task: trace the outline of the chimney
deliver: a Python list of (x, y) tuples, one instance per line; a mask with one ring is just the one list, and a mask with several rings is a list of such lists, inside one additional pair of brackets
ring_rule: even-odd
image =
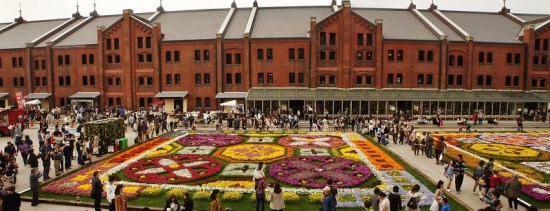
[(349, 0), (342, 0), (342, 6), (345, 7), (351, 8), (351, 1)]

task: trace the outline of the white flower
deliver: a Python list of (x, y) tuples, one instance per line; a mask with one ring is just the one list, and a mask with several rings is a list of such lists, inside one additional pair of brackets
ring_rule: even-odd
[(250, 138), (245, 142), (250, 143), (272, 143), (276, 140), (272, 137), (253, 137), (251, 138)]
[(300, 146), (309, 144), (313, 144), (319, 146), (323, 146), (330, 147), (332, 146), (328, 143), (326, 142), (330, 141), (330, 138), (328, 137), (316, 138), (310, 138), (296, 137), (292, 137), (293, 140), (296, 140), (288, 145), (295, 146)]
[(304, 148), (300, 149), (300, 155), (303, 156), (330, 156), (330, 155), (327, 149), (315, 148)]
[(251, 177), (253, 176), (256, 164), (246, 163), (232, 163), (228, 165), (227, 165), (220, 175), (223, 176), (234, 176)]
[(191, 154), (204, 155), (208, 155), (212, 153), (216, 148), (212, 146), (200, 146), (198, 147), (186, 147), (183, 149), (177, 152), (176, 154)]
[(550, 162), (548, 161), (546, 162), (522, 162), (521, 164), (531, 167), (546, 174), (550, 174)]

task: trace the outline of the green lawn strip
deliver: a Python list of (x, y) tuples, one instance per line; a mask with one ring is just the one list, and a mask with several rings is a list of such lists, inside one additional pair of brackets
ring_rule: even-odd
[[(433, 192), (435, 192), (435, 184), (430, 181), (424, 177), (399, 157), (392, 152), (388, 150), (384, 147), (379, 144), (370, 137), (365, 135), (361, 134), (362, 136), (375, 145), (391, 157), (398, 163), (403, 166), (405, 170), (413, 176), (420, 182), (426, 186), (427, 188)], [(448, 197), (449, 203), (450, 207), (451, 205), (451, 210), (467, 210), (467, 208), (463, 207), (461, 204), (456, 201), (451, 197)], [(422, 207), (422, 210), (429, 210), (429, 207), (425, 206), (427, 207)]]

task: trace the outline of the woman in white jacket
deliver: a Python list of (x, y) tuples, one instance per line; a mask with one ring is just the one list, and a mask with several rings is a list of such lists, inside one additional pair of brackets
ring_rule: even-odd
[(419, 191), (420, 191), (420, 186), (417, 184), (415, 184), (411, 189), (411, 190), (408, 194), (407, 204), (406, 205), (407, 211), (418, 211), (420, 210), (419, 205), (418, 205), (422, 197)]
[(283, 194), (281, 187), (279, 183), (276, 183), (274, 187), (274, 189), (272, 193), (270, 194), (269, 195), (267, 200), (270, 201), (270, 209), (274, 211), (283, 211), (283, 210), (285, 207), (284, 201)]

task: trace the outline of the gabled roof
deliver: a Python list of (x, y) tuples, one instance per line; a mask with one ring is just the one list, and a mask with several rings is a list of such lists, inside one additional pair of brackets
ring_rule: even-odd
[(546, 14), (513, 14), (527, 22), (543, 18), (550, 16), (548, 14), (544, 15)]
[(227, 39), (239, 39), (243, 38), (244, 33), (247, 22), (249, 17), (252, 10), (251, 8), (248, 8), (244, 9), (238, 9), (236, 10), (234, 15), (228, 28), (224, 38)]
[(475, 42), (504, 43), (514, 43), (518, 44), (522, 42), (517, 39), (517, 36), (522, 27), (522, 26), (503, 15), (498, 13), (468, 12), (446, 11), (440, 11), (471, 35), (473, 36)]
[(439, 39), (408, 10), (388, 9), (354, 8), (353, 10), (360, 15), (364, 17), (368, 20), (374, 23), (376, 19), (380, 18), (383, 19), (383, 35), (384, 39), (405, 40), (437, 40)]
[(115, 22), (123, 16), (119, 15), (115, 15), (113, 16), (101, 16), (96, 18), (89, 23), (85, 25), (81, 28), (72, 33), (55, 45), (56, 46), (66, 46), (87, 45), (93, 45), (97, 44), (97, 26), (109, 26)]
[(1, 29), (9, 25), (10, 24), (12, 23), (0, 23), (0, 29)]
[(165, 36), (163, 40), (164, 41), (193, 40), (204, 40), (215, 39), (216, 35), (226, 16), (229, 10), (230, 9), (216, 9), (212, 10), (195, 10), (171, 12), (166, 12), (161, 14), (152, 21), (155, 22), (160, 22), (162, 32)]
[(464, 39), (451, 28), (434, 15), (431, 11), (421, 11), (422, 14), (440, 30), (447, 36), (447, 40), (452, 41), (465, 41)]
[(47, 39), (46, 39), (40, 43), (39, 43), (33, 47), (46, 47), (47, 42), (51, 41), (51, 40), (56, 38), (61, 35), (65, 33), (71, 29), (75, 26), (84, 21), (85, 20), (86, 20), (85, 18), (81, 18), (68, 25), (64, 28), (56, 33), (52, 35)]
[(152, 12), (148, 12), (144, 13), (135, 13), (132, 15), (137, 16), (141, 18), (146, 20), (150, 18), (153, 14), (156, 14)]
[(319, 6), (317, 7), (288, 7), (266, 8), (258, 8), (256, 18), (252, 30), (251, 38), (307, 38), (307, 33), (310, 29), (309, 25), (311, 16), (315, 16), (320, 21), (334, 12), (330, 6)]
[(0, 35), (0, 49), (13, 49), (26, 48), (26, 44), (42, 36), (46, 33), (67, 21), (69, 19), (59, 19), (55, 20), (35, 21), (22, 23), (7, 31), (1, 34)]

